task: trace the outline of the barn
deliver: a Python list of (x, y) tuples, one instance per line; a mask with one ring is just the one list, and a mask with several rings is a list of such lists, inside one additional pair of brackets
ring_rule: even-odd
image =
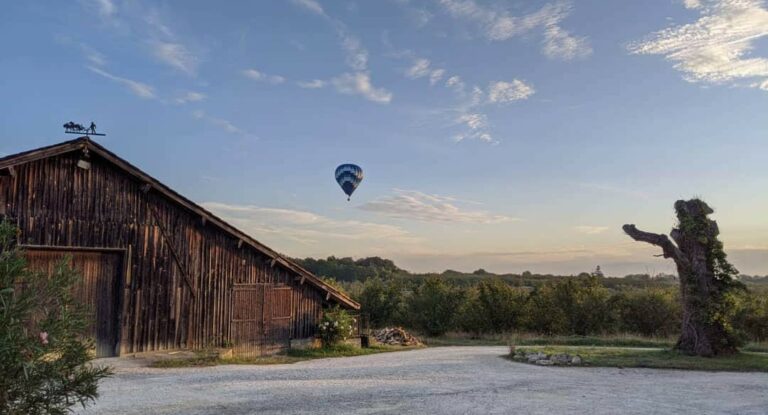
[(337, 305), (353, 312), (359, 311), (359, 304), (297, 264), (264, 245), (148, 175), (86, 136), (75, 140), (0, 158), (0, 216), (10, 219), (21, 231), (17, 242), (24, 248), (31, 268), (49, 270), (65, 256), (83, 277), (75, 288), (76, 295), (94, 314), (92, 334), (96, 341), (96, 356), (103, 357), (150, 351), (231, 347), (237, 354), (253, 356), (272, 353), (313, 338), (324, 309)]

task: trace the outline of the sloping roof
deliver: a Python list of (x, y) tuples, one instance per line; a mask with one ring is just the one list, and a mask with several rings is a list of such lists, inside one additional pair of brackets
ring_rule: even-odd
[(309, 271), (246, 234), (197, 204), (186, 198), (108, 150), (104, 147), (86, 137), (81, 137), (77, 139), (0, 158), (0, 170), (38, 160), (85, 149), (101, 157), (142, 182), (151, 185), (153, 189), (166, 197), (173, 202), (200, 216), (208, 222), (272, 259), (278, 264), (286, 269), (295, 273), (305, 281), (318, 288), (336, 301), (358, 311), (361, 306), (343, 293), (326, 283)]

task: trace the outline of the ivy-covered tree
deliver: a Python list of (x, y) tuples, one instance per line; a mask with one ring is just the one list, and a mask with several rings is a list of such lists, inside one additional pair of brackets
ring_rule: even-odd
[(89, 322), (83, 306), (74, 300), (71, 287), (79, 276), (62, 261), (51, 275), (28, 271), (23, 253), (14, 245), (15, 228), (4, 220), (0, 225), (0, 413), (13, 415), (30, 414), (67, 414), (72, 406), (78, 404), (85, 406), (96, 399), (98, 381), (111, 373), (109, 368), (90, 366), (92, 341), (84, 338)]
[(702, 356), (712, 356), (736, 353), (739, 342), (731, 327), (730, 320), (735, 310), (734, 303), (734, 292), (744, 286), (735, 279), (739, 272), (727, 261), (722, 242), (718, 238), (719, 230), (716, 222), (707, 217), (714, 212), (703, 200), (693, 199), (687, 201), (679, 200), (674, 205), (679, 225), (670, 232), (671, 240), (665, 234), (656, 234), (638, 230), (633, 224), (624, 225), (623, 229), (632, 239), (652, 244), (661, 247), (663, 258), (671, 258), (676, 264), (680, 283), (682, 310), (682, 322), (681, 333), (676, 345), (677, 349), (687, 354)]

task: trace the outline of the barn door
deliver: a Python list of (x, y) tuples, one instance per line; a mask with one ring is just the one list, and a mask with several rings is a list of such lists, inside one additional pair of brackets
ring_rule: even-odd
[(73, 249), (39, 248), (30, 247), (25, 249), (30, 269), (36, 270), (51, 274), (59, 262), (66, 257), (70, 257), (70, 265), (83, 277), (74, 286), (74, 298), (85, 306), (90, 316), (90, 324), (88, 335), (95, 340), (96, 357), (109, 357), (118, 355), (119, 335), (119, 295), (123, 272), (123, 261), (124, 253), (120, 251), (104, 251)]
[(291, 324), (292, 310), (292, 288), (283, 286), (273, 286), (268, 290), (266, 310), (270, 310), (267, 314), (268, 322), (266, 340), (266, 353), (272, 353), (287, 349), (290, 345)]
[(251, 357), (260, 356), (263, 352), (264, 326), (264, 310), (265, 284), (234, 284), (232, 298), (232, 314), (230, 322), (231, 339), (233, 343), (234, 352), (240, 356)]

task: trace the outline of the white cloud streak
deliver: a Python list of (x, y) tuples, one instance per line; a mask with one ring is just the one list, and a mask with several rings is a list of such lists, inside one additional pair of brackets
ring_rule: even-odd
[(318, 79), (314, 79), (316, 80), (306, 81), (299, 81), (295, 84), (301, 88), (310, 89), (317, 89), (325, 87), (327, 83), (326, 81)]
[(536, 92), (531, 85), (517, 79), (510, 82), (500, 81), (494, 82), (489, 85), (488, 92), (488, 100), (492, 103), (504, 103), (513, 101), (524, 100), (528, 98)]
[(382, 88), (377, 88), (373, 86), (368, 72), (358, 72), (356, 73), (346, 73), (332, 79), (331, 82), (335, 87), (338, 92), (351, 95), (359, 95), (370, 101), (384, 104), (389, 103), (392, 99), (392, 93)]
[(288, 209), (272, 208), (249, 205), (241, 205), (212, 202), (202, 203), (203, 207), (211, 211), (257, 239), (278, 240), (288, 240), (305, 244), (324, 244), (330, 242), (353, 242), (366, 241), (396, 243), (411, 243), (417, 240), (406, 231), (397, 226), (352, 220), (339, 220), (327, 217), (307, 211)]
[(277, 75), (269, 75), (259, 71), (259, 70), (252, 68), (241, 71), (243, 75), (255, 81), (264, 82), (272, 84), (280, 84), (284, 82), (285, 78), (281, 76)]
[(597, 226), (583, 225), (578, 226), (573, 227), (577, 232), (589, 235), (595, 235), (603, 233), (610, 228), (606, 226)]
[(663, 56), (672, 63), (674, 68), (683, 73), (685, 81), (715, 84), (735, 84), (742, 79), (758, 80), (749, 84), (750, 87), (768, 89), (768, 59), (765, 55), (757, 57), (750, 56), (759, 40), (768, 38), (768, 10), (763, 0), (709, 0), (693, 1), (689, 0), (684, 3), (687, 8), (698, 10), (701, 17), (693, 23), (675, 26), (653, 33), (648, 39), (630, 44), (628, 48), (631, 53)]
[(196, 72), (198, 63), (198, 59), (188, 51), (186, 47), (181, 44), (171, 42), (155, 41), (152, 45), (153, 55), (162, 62), (189, 75), (194, 76)]
[(182, 105), (193, 102), (200, 102), (206, 99), (207, 97), (205, 94), (193, 91), (189, 91), (175, 99), (175, 102)]
[(105, 71), (106, 70), (91, 66), (86, 67), (93, 72), (103, 77), (123, 85), (125, 86), (135, 95), (145, 99), (152, 99), (156, 98), (154, 91), (154, 88), (147, 84), (137, 81), (117, 76)]
[(562, 1), (546, 4), (535, 12), (520, 16), (515, 16), (508, 11), (482, 5), (472, 0), (437, 0), (443, 8), (451, 16), (473, 22), (479, 26), (483, 36), (492, 41), (505, 41), (514, 37), (525, 35), (534, 30), (542, 30), (544, 39), (542, 51), (548, 58), (567, 60), (589, 56), (593, 52), (586, 37), (575, 37), (561, 27), (562, 21), (570, 15), (572, 8), (570, 1)]
[(226, 132), (232, 134), (247, 136), (248, 132), (238, 127), (231, 122), (225, 119), (210, 116), (201, 110), (197, 110), (192, 112), (193, 117), (197, 119), (205, 121), (220, 128)]
[(492, 214), (485, 211), (464, 209), (458, 206), (455, 198), (442, 196), (415, 191), (395, 189), (393, 195), (377, 199), (361, 205), (360, 209), (377, 213), (396, 218), (428, 222), (439, 222), (485, 224), (493, 224), (517, 220), (508, 216)]

